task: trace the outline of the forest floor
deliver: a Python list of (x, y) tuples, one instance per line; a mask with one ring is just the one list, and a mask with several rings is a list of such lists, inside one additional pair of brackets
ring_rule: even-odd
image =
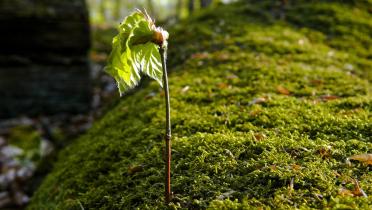
[(211, 9), (195, 15), (170, 30), (169, 58), (173, 140), (172, 189), (175, 195), (169, 208), (164, 205), (163, 191), (164, 163), (162, 158), (165, 117), (163, 92), (156, 82), (144, 81), (140, 87), (116, 102), (100, 120), (96, 121), (91, 129), (61, 152), (54, 167), (32, 199), (29, 209), (199, 209), (292, 209), (296, 208), (337, 209), (372, 209), (372, 179), (371, 162), (366, 159), (350, 160), (350, 156), (372, 153), (372, 126), (371, 122), (372, 98), (370, 94), (371, 69), (372, 23), (369, 2), (345, 3), (320, 1), (316, 3), (300, 1), (282, 7), (270, 1), (244, 1)]

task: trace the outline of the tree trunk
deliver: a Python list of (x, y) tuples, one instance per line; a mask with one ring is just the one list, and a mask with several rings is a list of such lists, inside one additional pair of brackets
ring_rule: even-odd
[(179, 20), (181, 18), (182, 8), (182, 0), (178, 0), (176, 6), (176, 11), (175, 18)]
[(288, 0), (281, 0), (280, 9), (279, 16), (281, 20), (285, 20), (287, 6), (288, 4)]
[(204, 8), (209, 6), (212, 2), (212, 0), (201, 0), (200, 3), (201, 8)]
[(188, 9), (190, 15), (194, 10), (194, 0), (189, 0), (188, 3)]
[(113, 16), (115, 21), (121, 20), (121, 0), (115, 0), (113, 11)]
[(106, 11), (105, 0), (101, 0), (99, 4), (99, 13), (101, 21), (104, 22), (106, 21), (106, 14), (105, 16)]
[(89, 71), (87, 52), (88, 54), (90, 46), (90, 32), (88, 11), (85, 0), (75, 0), (71, 1), (51, 0), (16, 1), (12, 0), (0, 0), (0, 23), (1, 27), (0, 40), (0, 118), (10, 118), (25, 115), (29, 116), (50, 115), (61, 113), (80, 113), (90, 111), (91, 95)]

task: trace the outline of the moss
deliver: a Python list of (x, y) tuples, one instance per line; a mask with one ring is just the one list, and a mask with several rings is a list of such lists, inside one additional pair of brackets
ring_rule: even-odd
[[(367, 20), (371, 18), (365, 7), (353, 4), (325, 3), (316, 4), (298, 3), (292, 6), (285, 21), (276, 21), (270, 11), (270, 0), (262, 3), (238, 3), (224, 6), (198, 14), (172, 31), (169, 56), (171, 65), (170, 85), (172, 109), (173, 149), (173, 181), (174, 203), (168, 208), (179, 209), (248, 209), (261, 208), (286, 209), (290, 208), (359, 209), (371, 209), (372, 179), (370, 167), (354, 161), (350, 167), (344, 161), (351, 155), (372, 152), (371, 102), (369, 78), (371, 64), (367, 52), (372, 43), (369, 38), (359, 40), (361, 36), (370, 37), (371, 27)], [(29, 209), (127, 209), (165, 209), (163, 198), (163, 162), (162, 158), (164, 121), (164, 108), (162, 91), (155, 82), (150, 82), (132, 95), (123, 98), (119, 104), (98, 121), (90, 131), (64, 150), (53, 170), (33, 197)], [(354, 190), (356, 180), (369, 198), (342, 195), (341, 189)], [(356, 33), (337, 29), (354, 26), (364, 28)], [(316, 17), (319, 11), (328, 15), (317, 19), (316, 28), (310, 16)], [(340, 38), (341, 42), (328, 41), (330, 34)]]
[(35, 161), (37, 163), (39, 163), (40, 159), (40, 149), (41, 137), (40, 132), (36, 131), (33, 127), (24, 125), (22, 126), (14, 127), (10, 132), (8, 143), (19, 148), (24, 152), (19, 158), (24, 159)]

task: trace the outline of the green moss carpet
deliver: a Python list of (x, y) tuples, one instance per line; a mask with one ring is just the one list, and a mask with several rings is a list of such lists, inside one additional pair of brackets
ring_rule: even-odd
[(164, 95), (156, 82), (145, 82), (140, 89), (126, 96), (85, 134), (61, 152), (53, 170), (35, 194), (28, 210), (55, 209), (270, 209), (372, 209), (372, 166), (356, 161), (346, 162), (348, 156), (372, 152), (372, 98), (370, 94), (372, 63), (372, 28), (371, 1), (293, 1), (282, 11), (275, 1), (243, 1), (229, 5), (225, 5), (197, 14), (170, 30), (169, 60), (173, 139), (172, 188), (175, 197), (170, 207), (164, 206), (164, 163), (162, 157), (164, 128), (165, 124)]

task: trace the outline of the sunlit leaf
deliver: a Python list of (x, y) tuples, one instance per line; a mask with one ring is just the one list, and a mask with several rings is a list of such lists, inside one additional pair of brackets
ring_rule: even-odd
[(161, 57), (159, 51), (159, 34), (165, 40), (169, 34), (160, 28), (156, 28), (154, 24), (150, 18), (141, 12), (134, 12), (134, 13), (125, 18), (118, 28), (118, 35), (113, 38), (111, 54), (108, 59), (108, 63), (105, 69), (109, 74), (115, 78), (121, 95), (126, 91), (134, 87), (139, 83), (142, 74), (147, 75), (162, 85), (162, 70)]
[(158, 46), (153, 43), (149, 42), (143, 45), (138, 45), (134, 46), (132, 52), (133, 52), (134, 68), (137, 68), (137, 71), (145, 73), (148, 76), (152, 78), (157, 81), (162, 87), (162, 69), (161, 58), (160, 54), (158, 50)]

